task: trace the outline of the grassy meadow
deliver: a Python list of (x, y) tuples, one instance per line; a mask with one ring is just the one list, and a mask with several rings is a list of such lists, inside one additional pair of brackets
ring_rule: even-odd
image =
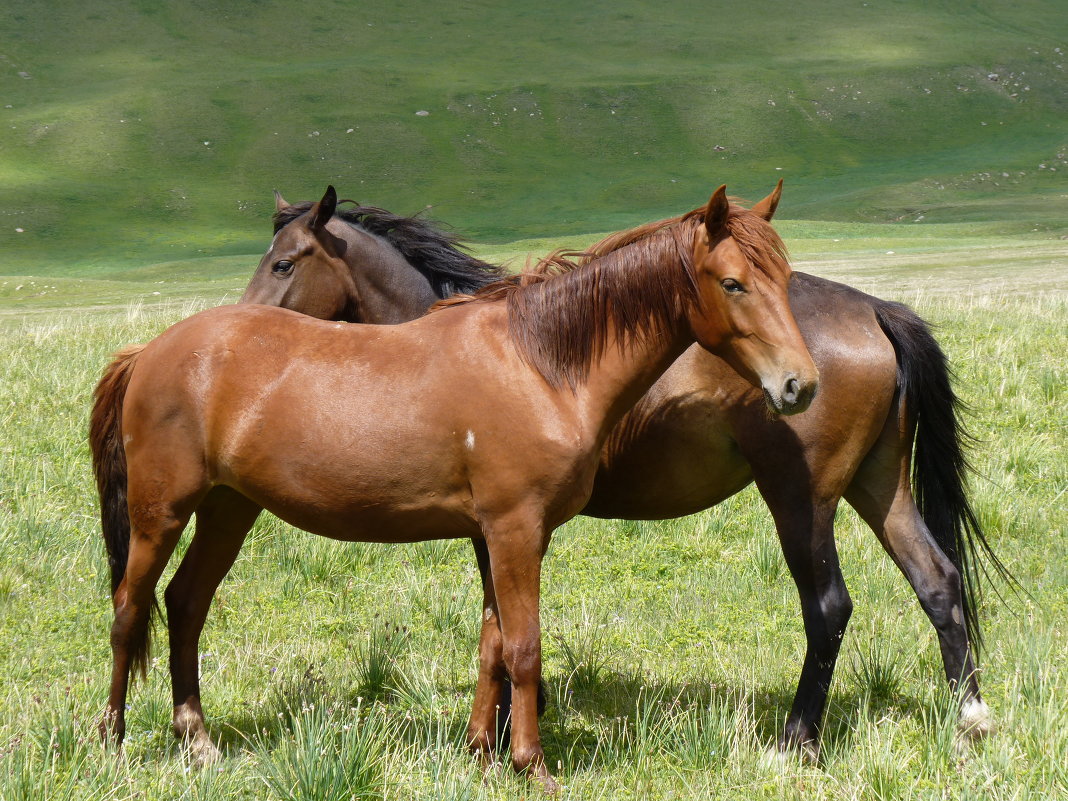
[[(989, 642), (981, 681), (1000, 730), (970, 751), (956, 748), (953, 703), (944, 690), (935, 636), (907, 585), (855, 515), (843, 507), (837, 525), (844, 569), (856, 606), (833, 687), (820, 766), (769, 762), (764, 755), (788, 710), (805, 643), (796, 597), (764, 506), (752, 489), (705, 513), (683, 520), (646, 523), (576, 519), (557, 532), (545, 566), (543, 618), (549, 709), (542, 725), (547, 755), (570, 798), (1040, 799), (1068, 796), (1068, 562), (1061, 547), (1066, 530), (1063, 358), (1068, 346), (1064, 262), (1043, 243), (1001, 241), (997, 266), (986, 265), (994, 242), (977, 247), (960, 238), (917, 244), (902, 227), (835, 229), (788, 223), (797, 266), (910, 302), (938, 326), (977, 434), (975, 500), (992, 542), (1028, 594), (987, 597), (982, 611)], [(0, 642), (0, 799), (503, 799), (538, 795), (508, 770), (484, 778), (465, 754), (462, 737), (473, 689), (480, 593), (469, 545), (463, 542), (396, 546), (340, 544), (295, 531), (266, 515), (260, 520), (217, 598), (201, 644), (201, 670), (209, 726), (227, 755), (219, 768), (193, 769), (172, 737), (165, 641), (157, 647), (148, 682), (131, 691), (125, 758), (119, 759), (99, 746), (94, 729), (108, 689), (110, 607), (85, 435), (90, 388), (112, 349), (140, 340), (232, 291), (210, 279), (199, 295), (147, 296), (124, 305), (25, 309), (0, 316), (0, 457)], [(528, 243), (487, 253), (521, 255)]]
[(165, 636), (158, 639), (148, 681), (132, 689), (124, 756), (104, 751), (95, 737), (109, 675), (111, 608), (86, 436), (91, 389), (111, 353), (207, 306), (236, 300), (269, 240), (274, 187), (291, 201), (318, 198), (330, 182), (343, 197), (450, 222), (484, 259), (509, 263), (698, 206), (719, 183), (751, 201), (787, 181), (776, 224), (798, 267), (912, 305), (937, 326), (976, 434), (974, 498), (989, 538), (1026, 593), (986, 594), (982, 686), (1000, 730), (975, 748), (959, 749), (934, 633), (906, 583), (853, 512), (843, 507), (836, 522), (843, 567), (856, 606), (832, 690), (821, 762), (815, 766), (765, 757), (788, 711), (805, 646), (799, 606), (766, 509), (752, 488), (714, 509), (687, 519), (646, 523), (576, 519), (557, 531), (544, 568), (543, 627), (549, 707), (541, 729), (550, 766), (573, 799), (1068, 799), (1068, 437), (1065, 426), (1068, 337), (1068, 16), (1055, 0), (699, 2), (393, 2), (388, 4), (110, 0), (5, 0), (0, 35), (0, 801), (178, 799), (466, 801), (539, 797), (509, 770), (483, 775), (466, 756), (462, 738), (473, 692), (481, 589), (468, 543), (352, 546), (313, 537), (263, 515), (218, 595), (202, 639), (200, 666), (208, 724), (226, 758), (211, 770), (193, 768), (173, 738)]

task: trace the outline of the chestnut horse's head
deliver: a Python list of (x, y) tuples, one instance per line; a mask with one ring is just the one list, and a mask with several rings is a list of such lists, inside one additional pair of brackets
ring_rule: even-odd
[(819, 377), (789, 306), (788, 288), (791, 272), (781, 241), (769, 224), (781, 194), (781, 180), (773, 192), (749, 211), (728, 203), (725, 185), (716, 190), (705, 209), (702, 224), (696, 227), (693, 244), (692, 267), (698, 298), (689, 316), (695, 339), (708, 350), (722, 358), (751, 383), (762, 388), (769, 407), (779, 414), (795, 414), (807, 409), (816, 392)]

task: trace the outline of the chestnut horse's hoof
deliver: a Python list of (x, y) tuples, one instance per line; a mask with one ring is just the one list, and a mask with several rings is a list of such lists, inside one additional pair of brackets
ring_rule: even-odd
[(215, 764), (222, 760), (223, 756), (221, 752), (208, 737), (205, 735), (196, 737), (187, 742), (187, 749), (190, 760), (196, 767), (207, 767)]

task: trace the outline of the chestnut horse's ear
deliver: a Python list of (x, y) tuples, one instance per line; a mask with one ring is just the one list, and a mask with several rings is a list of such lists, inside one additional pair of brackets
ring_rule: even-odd
[(721, 185), (713, 194), (706, 209), (704, 221), (710, 241), (718, 239), (724, 231), (729, 212), (729, 204), (726, 193), (726, 185)]
[(338, 201), (336, 192), (333, 186), (330, 185), (319, 202), (315, 204), (311, 210), (312, 221), (310, 226), (313, 231), (323, 229), (335, 213)]
[(750, 210), (770, 222), (778, 206), (781, 196), (783, 180), (780, 178), (774, 190), (765, 198), (753, 206)]
[(283, 197), (278, 190), (274, 190), (275, 205), (276, 213), (280, 212), (288, 208), (290, 205)]

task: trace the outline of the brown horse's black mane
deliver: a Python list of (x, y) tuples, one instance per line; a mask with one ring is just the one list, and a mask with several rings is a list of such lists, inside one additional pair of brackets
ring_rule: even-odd
[[(487, 285), (473, 293), (442, 300), (432, 310), (473, 302), (507, 301), (510, 335), (524, 358), (554, 387), (566, 384), (574, 388), (585, 380), (591, 366), (613, 342), (614, 330), (622, 333), (617, 345), (643, 344), (686, 313), (697, 297), (691, 260), (695, 232), (703, 221), (704, 208), (611, 235), (585, 251), (557, 251), (539, 261), (532, 269)], [(785, 247), (773, 228), (762, 217), (733, 204), (727, 222), (728, 231), (755, 268), (768, 272), (789, 271)]]
[[(458, 237), (440, 230), (428, 221), (417, 216), (406, 217), (375, 207), (356, 204), (353, 208), (338, 209), (335, 216), (372, 234), (382, 237), (429, 280), (436, 294), (444, 298), (459, 293), (471, 293), (508, 275), (504, 269), (480, 260), (462, 250), (462, 240)], [(315, 203), (304, 201), (283, 208), (274, 215), (274, 233), (310, 210)]]

